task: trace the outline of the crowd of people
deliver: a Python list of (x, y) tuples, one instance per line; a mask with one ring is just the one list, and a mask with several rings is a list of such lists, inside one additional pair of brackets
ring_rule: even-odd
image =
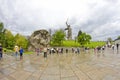
[(103, 46), (96, 46), (98, 47), (94, 48), (94, 52), (99, 54), (100, 53), (104, 53), (104, 50), (107, 48), (111, 48), (113, 51), (113, 53), (116, 47), (117, 53), (119, 52), (119, 46), (120, 44), (116, 43), (118, 44), (107, 45), (109, 44), (107, 44)]
[[(42, 48), (36, 48), (35, 51), (38, 57), (40, 55), (38, 54), (44, 53), (44, 58), (47, 58), (47, 55), (50, 54), (51, 55), (52, 54), (56, 54), (54, 53), (59, 54), (67, 53), (65, 54), (70, 53), (80, 54), (82, 50), (83, 49), (87, 54), (89, 50), (89, 48), (85, 47), (84, 49), (82, 48), (76, 47), (68, 48), (56, 47), (52, 48), (45, 46)], [(23, 58), (23, 54), (24, 52), (23, 48), (16, 45), (14, 48), (14, 53), (16, 57), (17, 60), (18, 54), (20, 56), (20, 60), (24, 59)], [(94, 48), (94, 52), (97, 53), (104, 53), (104, 50), (107, 48), (105, 47), (112, 48), (114, 51), (115, 45), (110, 45), (112, 46), (108, 45), (107, 45), (105, 46), (96, 46), (98, 47)], [(1, 43), (0, 45), (0, 61), (2, 59), (3, 55), (3, 49)], [(119, 46), (119, 44), (116, 44), (116, 48), (118, 52)]]
[[(73, 48), (61, 48), (63, 47), (59, 48), (60, 47), (48, 48), (47, 46), (47, 54), (58, 54), (69, 53), (73, 53), (80, 54), (80, 48), (79, 47), (75, 48), (71, 47)], [(37, 55), (37, 56), (41, 53), (45, 52), (44, 49), (45, 48), (36, 48), (35, 51)]]

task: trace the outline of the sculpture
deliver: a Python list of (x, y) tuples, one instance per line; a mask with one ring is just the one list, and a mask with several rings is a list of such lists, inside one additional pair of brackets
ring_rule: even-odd
[(30, 37), (29, 40), (30, 44), (28, 50), (34, 50), (36, 48), (41, 48), (47, 45), (49, 45), (50, 41), (50, 35), (48, 31), (46, 30), (39, 30), (35, 31)]
[(64, 29), (67, 30), (67, 38), (68, 40), (72, 40), (72, 30), (70, 26), (67, 22), (66, 20), (66, 24), (67, 28)]

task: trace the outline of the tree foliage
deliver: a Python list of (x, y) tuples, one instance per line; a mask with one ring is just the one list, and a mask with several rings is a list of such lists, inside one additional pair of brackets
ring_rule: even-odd
[(3, 39), (3, 32), (2, 32), (4, 28), (3, 23), (0, 23), (0, 43), (2, 43)]
[(120, 39), (120, 37), (119, 35), (117, 39)]
[(0, 43), (2, 43), (3, 48), (5, 45), (5, 33), (6, 29), (4, 29), (4, 25), (1, 21), (0, 24)]
[(7, 48), (11, 48), (9, 49), (13, 48), (13, 47), (15, 43), (14, 39), (14, 35), (12, 34), (10, 30), (6, 30), (5, 33), (5, 39), (4, 37), (5, 43), (5, 47)]
[(3, 23), (1, 21), (0, 23), (0, 33), (3, 31), (4, 27)]
[(28, 41), (25, 36), (23, 36), (19, 34), (17, 34), (14, 36), (10, 30), (4, 29), (4, 24), (0, 22), (0, 43), (2, 43), (3, 47), (11, 49), (13, 49), (14, 46), (17, 45), (22, 47), (26, 49), (28, 46)]
[(25, 36), (19, 35), (21, 34), (16, 34), (15, 37), (15, 44), (22, 47), (22, 48), (27, 49), (28, 45), (28, 41)]
[(92, 39), (90, 35), (85, 33), (80, 33), (82, 34), (78, 36), (78, 44), (79, 42), (81, 46), (85, 46), (83, 45), (90, 43), (91, 38)]
[(113, 41), (111, 37), (110, 37), (106, 40), (108, 40), (108, 42), (112, 43), (112, 41)]
[(81, 32), (83, 31), (79, 30), (77, 37), (81, 35), (83, 33)]
[(58, 46), (62, 44), (63, 40), (65, 40), (65, 34), (63, 30), (57, 30), (52, 36), (52, 42), (53, 44)]

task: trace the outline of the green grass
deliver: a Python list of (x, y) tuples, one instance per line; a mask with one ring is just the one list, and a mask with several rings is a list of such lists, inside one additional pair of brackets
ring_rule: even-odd
[[(81, 47), (81, 45), (77, 42), (76, 42), (73, 40), (67, 40), (62, 42), (64, 43), (60, 46), (67, 47)], [(106, 44), (105, 43), (104, 41), (92, 41), (88, 44), (84, 45), (85, 47), (94, 48), (98, 46), (102, 46)], [(54, 44), (51, 45), (54, 46)]]
[(85, 47), (94, 48), (98, 46), (104, 46), (105, 44), (106, 43), (102, 41), (98, 41), (96, 42), (92, 41), (92, 42), (89, 43), (91, 44), (86, 44)]
[[(9, 54), (14, 53), (14, 50), (10, 50), (10, 49), (3, 48), (4, 52)], [(35, 52), (29, 51), (25, 51), (24, 54), (33, 54)]]
[(63, 45), (61, 46), (68, 47), (77, 47), (81, 45), (79, 43), (72, 40), (68, 40), (70, 41), (63, 41)]
[(15, 51), (5, 48), (3, 48), (4, 53), (5, 52), (6, 52), (10, 53)]
[(23, 53), (26, 54), (31, 54), (36, 53), (31, 51), (27, 51)]

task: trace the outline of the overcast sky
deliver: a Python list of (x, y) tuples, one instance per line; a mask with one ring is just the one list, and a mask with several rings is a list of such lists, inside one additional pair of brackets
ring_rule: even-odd
[(25, 35), (31, 35), (35, 30), (44, 29), (50, 29), (54, 30), (55, 29), (66, 28), (65, 21), (66, 23), (67, 17), (68, 19), (68, 23), (71, 25), (73, 37), (73, 39), (76, 34), (77, 36), (78, 31), (81, 30), (91, 35), (93, 39), (91, 40), (105, 40), (109, 37), (113, 38), (113, 39), (117, 38), (120, 34), (120, 0), (0, 0), (0, 22), (3, 22), (6, 28), (12, 31), (13, 34), (19, 33)]

